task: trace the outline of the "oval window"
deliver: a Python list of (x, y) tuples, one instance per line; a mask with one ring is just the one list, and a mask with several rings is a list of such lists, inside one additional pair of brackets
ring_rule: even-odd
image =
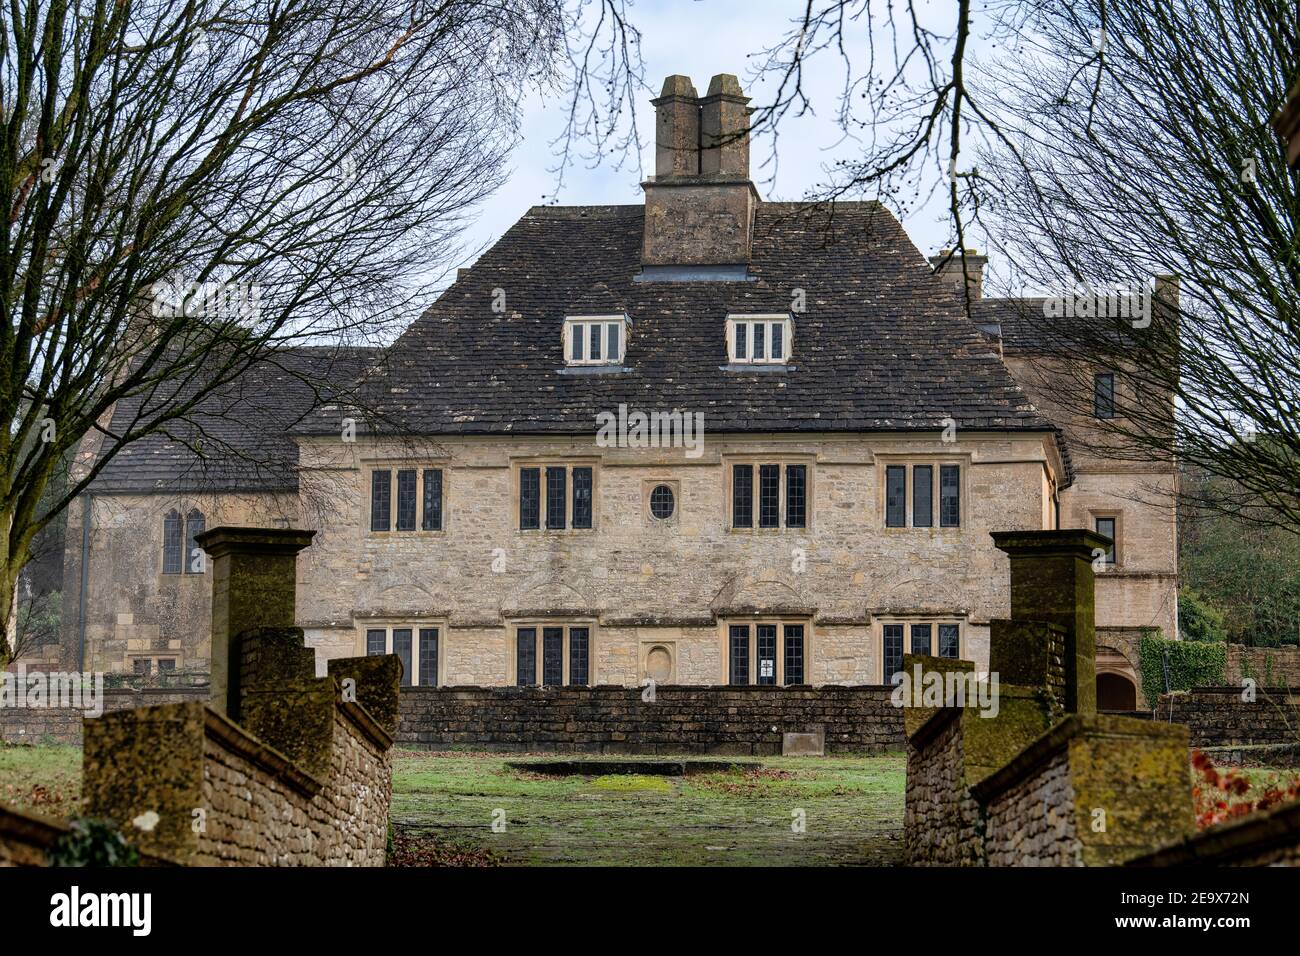
[(650, 497), (650, 507), (653, 517), (660, 520), (670, 519), (674, 511), (674, 496), (672, 488), (667, 485), (658, 485), (653, 490)]

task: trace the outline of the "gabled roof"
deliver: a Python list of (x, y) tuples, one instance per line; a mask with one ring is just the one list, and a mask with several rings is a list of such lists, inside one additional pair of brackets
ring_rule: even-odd
[[(535, 207), (528, 212), (407, 330), (362, 383), (361, 405), (376, 410), (382, 429), (422, 435), (475, 434), (595, 434), (597, 413), (625, 404), (648, 411), (677, 409), (704, 413), (706, 429), (715, 433), (941, 429), (947, 417), (967, 429), (1053, 430), (1013, 380), (990, 344), (969, 321), (954, 289), (937, 278), (895, 218), (877, 203), (839, 203), (831, 207), (781, 203), (758, 204), (748, 281), (638, 281), (644, 218), (643, 206)], [(753, 372), (728, 370), (723, 326), (728, 313), (787, 311), (801, 288), (807, 309), (795, 315), (790, 365)], [(590, 312), (624, 311), (630, 319), (624, 370), (582, 375), (565, 367), (560, 333), (565, 315)], [(300, 431), (327, 433), (337, 429), (338, 411), (313, 417)], [(505, 312), (493, 312), (494, 295), (504, 296)]]
[[(89, 489), (94, 493), (167, 492), (293, 491), (297, 489), (297, 447), (289, 432), (314, 410), (346, 393), (378, 350), (367, 348), (294, 347), (282, 349), (251, 367), (234, 381), (206, 396), (186, 420), (167, 424), (167, 434), (156, 432), (129, 443), (107, 463)], [(115, 435), (125, 432), (140, 411), (143, 396), (121, 400), (114, 408), (110, 429)]]

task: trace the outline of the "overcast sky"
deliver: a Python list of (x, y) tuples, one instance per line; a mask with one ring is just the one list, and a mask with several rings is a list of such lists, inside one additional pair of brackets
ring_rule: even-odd
[[(641, 30), (647, 81), (655, 90), (638, 98), (638, 123), (643, 141), (642, 168), (645, 174), (653, 173), (653, 108), (649, 103), (667, 75), (678, 73), (689, 75), (702, 95), (714, 73), (738, 74), (754, 107), (765, 103), (772, 90), (751, 81), (751, 56), (778, 41), (789, 28), (789, 19), (805, 8), (802, 0), (642, 0), (633, 8), (634, 21)], [(751, 173), (764, 200), (797, 200), (823, 178), (823, 166), (832, 159), (854, 149), (834, 122), (834, 110), (841, 77), (829, 56), (804, 80), (819, 115), (784, 121), (773, 180), (771, 140), (759, 140), (751, 150)], [(566, 111), (563, 101), (533, 98), (524, 105), (522, 140), (513, 157), (508, 183), (483, 204), (479, 219), (468, 232), (464, 266), (469, 264), (532, 206), (546, 201), (555, 191), (553, 142), (562, 130)], [(639, 173), (633, 164), (623, 168), (579, 166), (569, 170), (557, 199), (563, 205), (642, 203)], [(948, 234), (941, 201), (934, 201), (902, 218), (904, 226), (925, 255), (935, 253)], [(930, 7), (945, 21), (952, 20), (952, 0), (939, 0)]]

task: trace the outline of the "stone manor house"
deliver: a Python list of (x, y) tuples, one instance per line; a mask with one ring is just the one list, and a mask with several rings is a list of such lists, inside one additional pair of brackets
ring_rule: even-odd
[[(63, 663), (142, 675), (207, 669), (211, 574), (191, 539), (217, 524), (309, 527), (318, 534), (299, 559), (298, 614), (318, 658), (396, 652), (412, 685), (887, 683), (906, 651), (972, 659), (986, 667), (990, 619), (1009, 616), (1007, 557), (993, 547), (990, 531), (1087, 527), (1114, 539), (1096, 587), (1101, 706), (1122, 709), (1140, 704), (1134, 647), (1143, 628), (1176, 635), (1176, 543), (1173, 465), (1090, 458), (1071, 448), (1071, 434), (1093, 415), (1115, 414), (1123, 375), (1096, 368), (1096, 401), (1084, 409), (1065, 407), (1041, 370), (1051, 364), (1017, 300), (978, 299), (972, 320), (961, 293), (962, 258), (935, 269), (885, 208), (873, 202), (810, 205), (762, 201), (749, 175), (748, 102), (734, 76), (718, 75), (700, 97), (687, 77), (669, 77), (657, 101), (656, 174), (645, 182), (643, 205), (532, 208), (385, 351), (297, 349), (250, 371), (210, 424), (239, 455), (201, 456), (162, 435), (134, 444), (113, 460), (70, 515), (65, 566)], [(657, 413), (656, 421), (704, 428), (651, 442), (637, 420)], [(627, 418), (628, 434), (598, 441), (600, 415)], [(980, 256), (965, 255), (972, 296), (981, 295)], [(340, 384), (334, 398), (306, 384), (322, 377)]]

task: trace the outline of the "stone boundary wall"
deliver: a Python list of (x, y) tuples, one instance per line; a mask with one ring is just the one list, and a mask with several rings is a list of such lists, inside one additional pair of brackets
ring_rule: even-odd
[[(67, 823), (9, 805), (0, 802), (0, 868), (11, 867), (43, 866), (48, 865), (49, 852), (57, 840), (72, 829)], [(150, 854), (140, 853), (140, 866), (173, 866), (173, 861)]]
[(323, 865), (384, 866), (391, 785), (390, 739), (361, 709), (335, 708), (330, 773), (320, 782), (210, 709), (205, 714), (203, 789), (204, 805), (210, 808), (204, 833), (200, 834), (191, 862), (200, 865), (273, 866)]
[(1231, 683), (1239, 684), (1242, 678), (1251, 677), (1260, 685), (1300, 689), (1300, 647), (1290, 645), (1279, 647), (1262, 647), (1228, 644), (1227, 649), (1227, 659), (1225, 669), (1225, 679)]
[(1253, 814), (1245, 818), (1208, 829), (1186, 839), (1129, 862), (1130, 866), (1155, 867), (1199, 865), (1222, 866), (1300, 866), (1300, 801), (1295, 801), (1269, 811)]
[(655, 688), (653, 701), (643, 699), (644, 690), (617, 686), (575, 687), (413, 687), (401, 689), (397, 743), (421, 749), (467, 749), (628, 754), (705, 753), (739, 755), (779, 755), (784, 733), (824, 731), (827, 752), (881, 752), (904, 747), (903, 710), (890, 703), (891, 687), (881, 685), (800, 687), (659, 686)]
[[(63, 744), (79, 744), (82, 740), (83, 711), (70, 708), (5, 708), (0, 708), (0, 741), (8, 743), (23, 743), (38, 744), (52, 741)], [(210, 689), (204, 686), (188, 688), (105, 689), (103, 693), (103, 713), (109, 713), (159, 704), (209, 700)]]
[(1237, 687), (1197, 687), (1189, 691), (1162, 695), (1153, 720), (1187, 725), (1191, 733), (1191, 745), (1198, 748), (1243, 745), (1300, 743), (1300, 690), (1290, 691), (1284, 688), (1257, 688), (1254, 702), (1242, 701), (1243, 688)]
[(984, 845), (988, 866), (1115, 866), (1149, 849), (1182, 838), (1194, 830), (1191, 796), (1192, 785), (1186, 728), (1108, 715), (1083, 716), (1074, 714), (1062, 719), (1000, 769), (973, 786), (972, 794), (984, 809)]
[(946, 708), (927, 721), (921, 730), (909, 738), (904, 830), (904, 860), (913, 865), (948, 866), (983, 866), (983, 828), (980, 808), (965, 783), (964, 738), (960, 711)]

